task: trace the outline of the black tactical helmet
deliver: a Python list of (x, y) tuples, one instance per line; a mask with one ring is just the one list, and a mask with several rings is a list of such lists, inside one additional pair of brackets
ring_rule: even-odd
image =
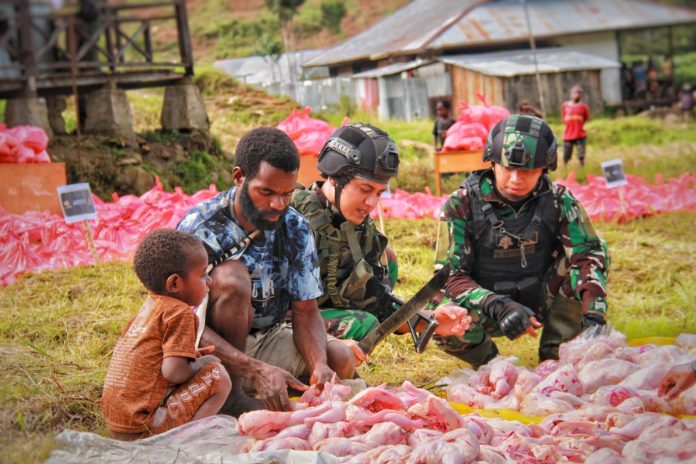
[(540, 118), (529, 115), (514, 114), (499, 122), (489, 133), (483, 155), (483, 161), (490, 161), (510, 168), (523, 169), (545, 168), (553, 171), (557, 168), (556, 138), (548, 125)]
[(319, 155), (317, 169), (326, 177), (340, 175), (342, 170), (352, 167), (351, 171), (358, 171), (361, 177), (377, 182), (386, 183), (393, 177), (397, 175), (399, 160), (396, 144), (385, 132), (373, 126), (366, 124), (355, 123), (337, 128), (324, 145)]

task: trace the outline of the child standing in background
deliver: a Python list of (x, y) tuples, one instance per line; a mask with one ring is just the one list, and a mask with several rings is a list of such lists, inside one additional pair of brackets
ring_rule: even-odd
[(580, 85), (574, 85), (571, 90), (571, 99), (562, 104), (561, 114), (561, 118), (565, 125), (563, 140), (564, 153), (563, 158), (564, 164), (568, 163), (572, 156), (574, 146), (577, 147), (577, 156), (581, 166), (584, 166), (584, 162), (586, 151), (586, 141), (587, 135), (584, 129), (584, 123), (589, 120), (590, 115), (588, 106), (582, 100), (583, 90)]
[(456, 122), (451, 116), (451, 104), (448, 100), (444, 99), (438, 102), (436, 108), (437, 116), (433, 130), (435, 151), (441, 151), (445, 141), (447, 130)]

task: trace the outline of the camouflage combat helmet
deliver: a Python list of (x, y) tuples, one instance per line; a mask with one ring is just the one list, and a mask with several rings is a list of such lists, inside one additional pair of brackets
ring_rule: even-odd
[(352, 172), (358, 172), (360, 176), (369, 180), (386, 183), (397, 174), (399, 161), (396, 144), (385, 132), (371, 125), (355, 123), (337, 128), (324, 145), (319, 155), (317, 167), (324, 177), (338, 176), (349, 167)]
[(520, 169), (544, 168), (553, 171), (557, 168), (556, 138), (548, 125), (540, 118), (529, 115), (514, 114), (496, 124), (489, 134), (486, 143), (483, 156), (483, 161), (491, 161), (506, 167)]

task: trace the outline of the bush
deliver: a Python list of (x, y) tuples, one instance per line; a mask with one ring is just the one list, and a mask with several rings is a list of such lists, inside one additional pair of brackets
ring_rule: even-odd
[(216, 183), (217, 179), (213, 179), (211, 174), (217, 171), (219, 161), (213, 156), (206, 152), (198, 151), (189, 154), (187, 159), (176, 165), (173, 172), (181, 179), (180, 185), (185, 186), (184, 190), (191, 193), (208, 188), (212, 183)]
[(295, 24), (294, 31), (299, 35), (310, 36), (319, 32), (320, 32), (323, 27), (323, 22), (322, 11), (315, 5), (306, 5), (300, 11), (295, 20)]
[(235, 94), (239, 89), (243, 85), (233, 77), (222, 71), (212, 67), (199, 67), (194, 78), (194, 83), (199, 89), (204, 96), (211, 96), (225, 94)]

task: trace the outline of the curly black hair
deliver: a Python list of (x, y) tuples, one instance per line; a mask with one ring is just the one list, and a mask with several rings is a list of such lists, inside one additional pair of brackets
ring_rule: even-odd
[(189, 259), (192, 250), (198, 247), (204, 248), (201, 240), (192, 234), (172, 229), (158, 229), (148, 234), (140, 243), (136, 251), (133, 264), (135, 272), (142, 284), (149, 290), (158, 294), (166, 293), (165, 284), (169, 276), (173, 274), (184, 275), (190, 266)]
[(338, 174), (332, 176), (328, 176), (321, 174), (325, 179), (329, 177), (333, 178), (335, 182), (337, 187), (342, 188), (350, 182), (354, 177), (360, 177), (361, 171), (355, 168), (351, 167), (347, 167), (342, 169)]
[(289, 136), (279, 129), (268, 127), (260, 127), (252, 130), (241, 138), (236, 148), (234, 166), (241, 169), (247, 179), (251, 180), (257, 175), (260, 164), (263, 160), (276, 168), (281, 169), (286, 172), (292, 172), (299, 169), (300, 162), (298, 150)]

